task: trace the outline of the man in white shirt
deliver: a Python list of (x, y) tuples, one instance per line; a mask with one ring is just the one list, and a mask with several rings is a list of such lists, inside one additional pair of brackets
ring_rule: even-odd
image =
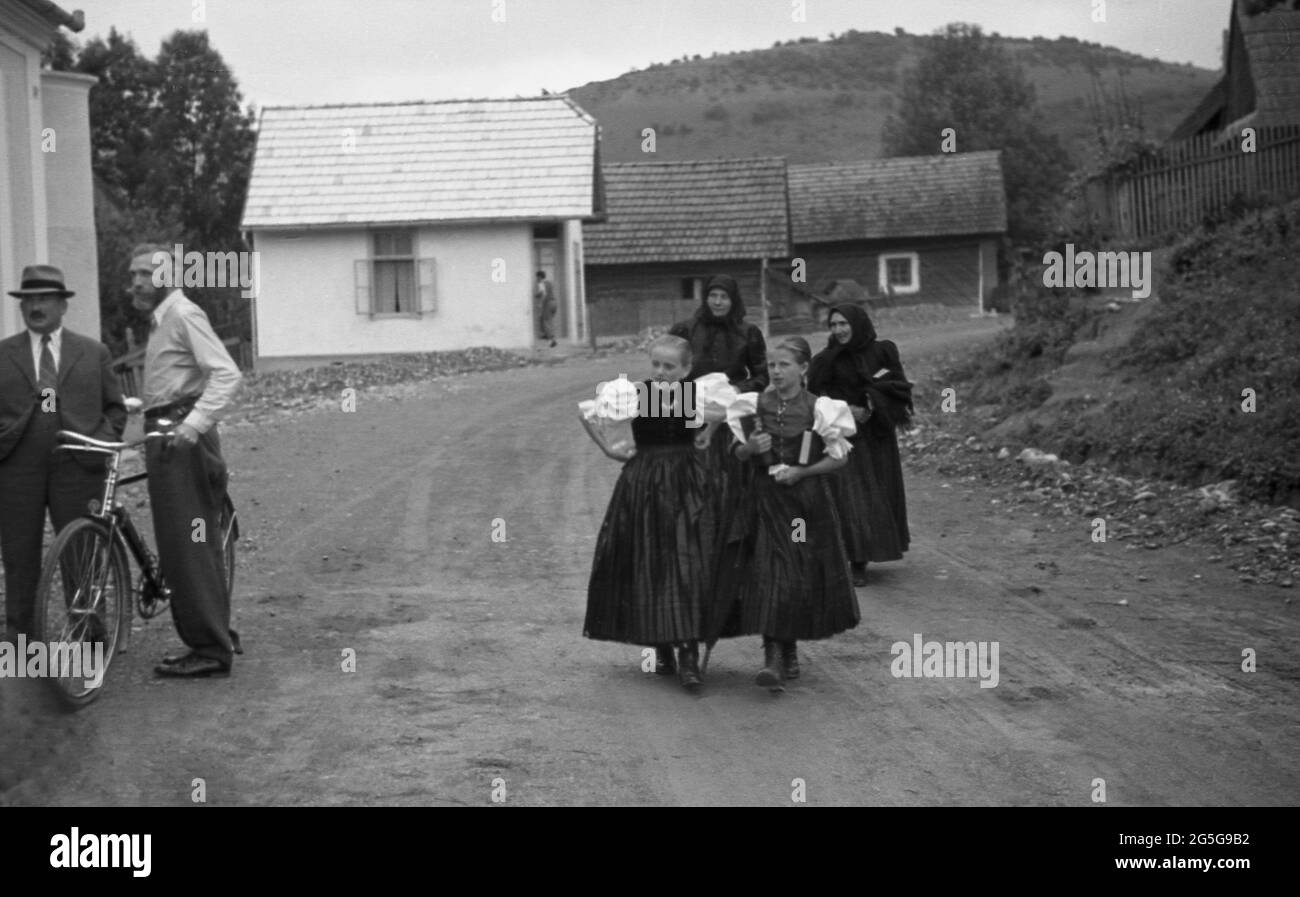
[[(221, 453), (217, 423), (231, 404), (243, 377), (200, 307), (175, 288), (156, 285), (155, 272), (173, 268), (172, 249), (155, 243), (134, 248), (130, 264), (131, 292), (136, 309), (150, 313), (151, 328), (146, 348), (143, 385), (146, 431), (172, 433), (172, 440), (150, 440), (146, 453), (150, 500), (161, 571), (172, 592), (171, 605), (177, 631), (188, 650), (166, 658), (154, 669), (159, 675), (185, 677), (228, 675), (239, 646), (238, 634), (231, 630), (231, 597), (226, 590), (220, 524), (227, 497), (228, 470)], [(203, 522), (202, 539), (194, 539), (199, 519)]]

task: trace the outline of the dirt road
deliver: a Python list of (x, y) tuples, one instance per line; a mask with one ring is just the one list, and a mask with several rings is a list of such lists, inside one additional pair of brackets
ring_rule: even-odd
[[(361, 398), (355, 413), (328, 411), (223, 433), (245, 531), (236, 612), (246, 651), (229, 680), (155, 681), (151, 665), (177, 641), (166, 618), (143, 625), (96, 703), (77, 714), (62, 714), (31, 681), (0, 681), (0, 802), (11, 804), (188, 804), (201, 778), (208, 804), (488, 804), (495, 794), (509, 804), (789, 804), (801, 779), (809, 804), (958, 805), (1089, 805), (1102, 778), (1110, 805), (1295, 804), (1300, 797), (1300, 686), (1293, 649), (1300, 627), (1286, 590), (1246, 589), (1189, 550), (1138, 551), (1091, 541), (1088, 523), (1005, 509), (986, 487), (913, 473), (907, 483), (914, 543), (906, 561), (873, 568), (856, 631), (802, 648), (805, 675), (779, 696), (751, 684), (761, 653), (757, 638), (719, 644), (700, 697), (641, 670), (639, 649), (582, 639), (585, 590), (595, 536), (618, 470), (591, 445), (575, 421), (576, 405), (600, 379), (642, 373), (641, 357), (619, 356), (424, 383), (399, 400)], [(891, 645), (925, 640), (999, 643), (999, 683), (982, 689), (977, 679), (894, 678)], [(989, 335), (998, 324), (984, 320), (895, 335), (914, 376), (939, 349)], [(1241, 671), (1243, 649), (1255, 650), (1258, 671)], [(349, 651), (355, 652), (355, 673), (342, 670)]]

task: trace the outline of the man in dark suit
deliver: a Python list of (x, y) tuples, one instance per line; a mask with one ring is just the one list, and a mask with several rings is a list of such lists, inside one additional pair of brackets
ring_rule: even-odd
[(66, 429), (111, 442), (121, 438), (127, 415), (118, 378), (112, 370), (109, 349), (96, 340), (68, 331), (61, 324), (73, 292), (66, 289), (62, 272), (54, 266), (38, 265), (24, 268), (21, 288), (9, 294), (19, 299), (26, 330), (0, 341), (0, 544), (5, 576), (6, 628), (9, 642), (31, 631), (34, 600), (42, 563), (42, 546), (47, 509), (56, 531), (87, 511), (90, 500), (101, 498), (106, 467), (105, 457), (71, 452), (52, 453), (58, 429)]

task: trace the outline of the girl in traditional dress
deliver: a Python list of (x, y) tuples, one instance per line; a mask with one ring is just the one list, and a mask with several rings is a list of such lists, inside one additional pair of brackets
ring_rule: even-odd
[[(635, 447), (617, 448), (585, 415), (582, 419), (587, 432), (608, 457), (625, 463), (611, 498), (598, 537), (590, 580), (584, 634), (590, 638), (656, 647), (657, 653), (670, 656), (673, 646), (677, 646), (676, 670), (682, 685), (692, 691), (701, 685), (698, 650), (704, 604), (711, 582), (711, 549), (702, 520), (710, 493), (702, 453), (693, 444), (701, 429), (681, 389), (691, 364), (690, 344), (678, 337), (662, 336), (651, 343), (649, 351), (653, 377), (643, 385), (651, 395), (631, 424)], [(646, 405), (655, 410), (647, 416)]]
[(910, 544), (902, 470), (896, 430), (909, 426), (912, 412), (911, 385), (906, 379), (895, 343), (879, 339), (867, 313), (856, 305), (846, 304), (834, 307), (827, 317), (831, 334), (827, 347), (812, 360), (808, 385), (811, 392), (848, 402), (858, 426), (848, 466), (840, 474), (834, 491), (845, 543), (853, 566), (854, 586), (865, 586), (867, 562), (899, 560)]
[[(744, 441), (735, 443), (735, 456), (757, 466), (750, 482), (745, 513), (753, 522), (741, 550), (729, 552), (730, 564), (720, 579), (717, 602), (711, 608), (707, 624), (710, 635), (762, 634), (765, 662), (755, 681), (770, 688), (799, 675), (796, 640), (825, 638), (856, 626), (860, 616), (830, 485), (833, 473), (844, 465), (849, 447), (845, 436), (855, 430), (850, 413), (843, 403), (813, 396), (803, 385), (812, 351), (801, 337), (786, 337), (771, 351), (768, 362), (771, 386), (755, 397), (741, 396), (737, 405), (753, 402), (753, 429)], [(809, 430), (818, 434), (825, 446), (825, 456), (801, 465), (800, 453)]]
[[(746, 309), (736, 281), (728, 275), (714, 275), (706, 281), (703, 299), (691, 318), (674, 324), (668, 333), (687, 340), (691, 346), (693, 360), (688, 377), (693, 380), (720, 372), (738, 393), (761, 392), (768, 384), (766, 343), (759, 328), (745, 321)], [(744, 537), (743, 522), (735, 513), (752, 473), (751, 465), (740, 462), (731, 452), (732, 437), (726, 426), (711, 426), (703, 437), (707, 440), (705, 463), (712, 488), (712, 499), (706, 524), (716, 565), (727, 545)], [(660, 672), (671, 672), (671, 653), (659, 658)]]

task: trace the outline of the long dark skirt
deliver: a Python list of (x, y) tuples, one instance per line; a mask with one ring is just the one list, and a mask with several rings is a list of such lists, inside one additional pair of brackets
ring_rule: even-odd
[(852, 448), (848, 464), (832, 475), (836, 508), (841, 520), (843, 541), (850, 560), (857, 564), (898, 560), (908, 546), (905, 506), (902, 510), (902, 526), (901, 531), (895, 501), (902, 501), (902, 478), (896, 439), (892, 442), (894, 464), (899, 465), (898, 472), (887, 480), (881, 480), (882, 456), (889, 452), (885, 440), (862, 435), (851, 439)]
[(886, 504), (890, 511), (894, 535), (900, 550), (904, 552), (910, 548), (910, 532), (908, 524), (902, 466), (896, 431), (891, 427), (883, 436), (869, 436), (870, 446), (869, 457)]
[(611, 497), (597, 542), (589, 585), (584, 634), (587, 638), (650, 645), (700, 639), (705, 599), (712, 585), (712, 536), (705, 518), (711, 496), (701, 453), (689, 444), (677, 446), (643, 446), (624, 466)]
[[(831, 479), (826, 476), (809, 477), (792, 486), (779, 485), (763, 470), (754, 475), (745, 508), (740, 512), (751, 515), (753, 526), (748, 538), (726, 545), (716, 582), (715, 595), (705, 624), (709, 638), (762, 634), (782, 641), (826, 638), (858, 625), (860, 613), (840, 532), (840, 523), (832, 496)], [(803, 521), (802, 532), (796, 531), (797, 520)]]
[(711, 489), (711, 500), (710, 524), (715, 541), (715, 561), (727, 544), (743, 538), (749, 534), (750, 524), (748, 517), (740, 512), (756, 468), (753, 463), (739, 460), (731, 450), (736, 438), (726, 425), (722, 423), (713, 433), (708, 447), (704, 453), (704, 462)]

